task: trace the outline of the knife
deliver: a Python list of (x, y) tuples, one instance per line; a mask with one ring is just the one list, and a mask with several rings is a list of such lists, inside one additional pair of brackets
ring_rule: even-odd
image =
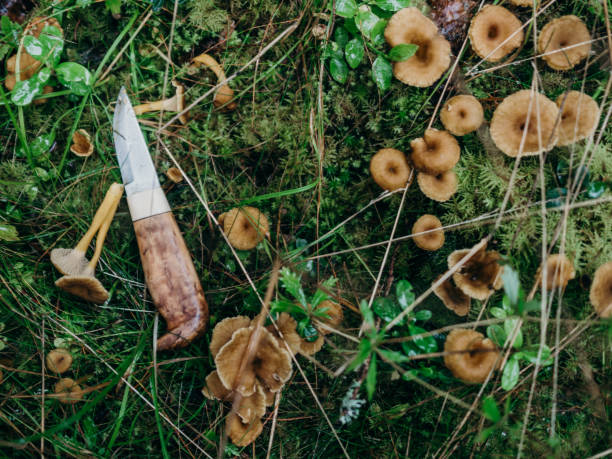
[(192, 341), (203, 334), (208, 323), (208, 308), (202, 288), (191, 258), (165, 195), (161, 187), (144, 137), (125, 89), (121, 87), (114, 112), (113, 127), (115, 147), (138, 245), (147, 286), (156, 307), (167, 323), (167, 333), (157, 340), (157, 350), (177, 349), (186, 346)]

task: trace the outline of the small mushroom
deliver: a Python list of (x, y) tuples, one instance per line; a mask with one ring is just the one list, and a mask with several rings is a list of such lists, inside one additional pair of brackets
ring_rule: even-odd
[(385, 148), (380, 150), (371, 158), (370, 165), (370, 172), (375, 182), (382, 188), (389, 191), (393, 191), (397, 189), (405, 187), (410, 175), (411, 169), (404, 154), (400, 151), (392, 148)]
[(591, 48), (591, 36), (587, 27), (581, 19), (573, 15), (567, 15), (553, 20), (546, 24), (541, 30), (538, 41), (538, 51), (543, 54), (543, 58), (552, 69), (559, 70), (567, 70), (572, 68), (588, 56)]
[[(283, 341), (286, 342), (293, 354), (297, 354), (299, 351), (302, 339), (296, 330), (297, 326), (297, 322), (288, 314), (283, 312), (279, 314), (278, 318), (275, 321), (277, 329), (272, 324), (266, 327), (269, 332), (278, 340), (281, 349), (285, 349)], [(282, 334), (282, 339), (281, 337), (278, 331)]]
[[(490, 296), (494, 291), (500, 289), (503, 285), (501, 274), (503, 267), (497, 262), (502, 258), (497, 251), (486, 251), (486, 247), (483, 247), (470, 257), (457, 272), (453, 273), (453, 279), (457, 287), (467, 295), (474, 299), (484, 300)], [(456, 250), (449, 255), (448, 260), (448, 265), (449, 269), (456, 265), (463, 257), (467, 255), (470, 249), (465, 249), (461, 250)]]
[(557, 146), (563, 146), (571, 144), (591, 136), (595, 130), (597, 126), (600, 114), (599, 106), (595, 100), (588, 95), (577, 91), (570, 91), (560, 95), (555, 102), (561, 111), (561, 120), (559, 130), (559, 138), (557, 142)]
[[(496, 109), (493, 115), (490, 127), (491, 136), (495, 144), (502, 152), (511, 157), (517, 157), (522, 144), (522, 156), (536, 155), (544, 151), (548, 151), (554, 147), (558, 138), (558, 132), (557, 119), (559, 112), (557, 105), (542, 94), (527, 90), (521, 90), (505, 98)], [(529, 123), (526, 122), (529, 113)]]
[(211, 341), (209, 346), (209, 350), (213, 358), (215, 358), (222, 347), (231, 340), (233, 334), (238, 330), (250, 326), (251, 320), (245, 316), (236, 316), (234, 317), (227, 318), (217, 323), (213, 330)]
[(416, 7), (402, 9), (395, 13), (389, 20), (384, 33), (387, 43), (392, 47), (402, 44), (414, 44), (418, 46), (416, 53), (405, 61), (393, 63), (393, 73), (396, 78), (406, 84), (418, 87), (428, 87), (438, 80), (449, 67), (451, 50), (450, 44), (443, 36), (438, 33), (438, 29), (434, 22), (423, 15)]
[(486, 61), (491, 62), (497, 62), (521, 45), (524, 38), (521, 21), (512, 13), (504, 7), (495, 5), (486, 5), (473, 17), (468, 33), (472, 49), (475, 53)]
[(173, 182), (175, 183), (179, 183), (183, 181), (183, 176), (179, 169), (175, 167), (170, 167), (166, 172), (167, 177)]
[(265, 237), (269, 237), (269, 225), (268, 220), (264, 214), (260, 212), (257, 208), (247, 206), (240, 208), (234, 208), (227, 212), (220, 215), (218, 219), (231, 245), (238, 250), (250, 250), (256, 247)]
[(326, 335), (330, 334), (331, 332), (327, 327), (331, 328), (335, 328), (339, 326), (343, 319), (343, 311), (341, 305), (330, 300), (325, 300), (318, 305), (316, 309), (317, 311), (322, 310), (329, 318), (320, 319), (317, 317), (317, 321), (325, 325), (326, 327), (317, 326), (315, 322), (315, 327), (321, 334)]
[(202, 393), (205, 397), (209, 399), (228, 400), (232, 393), (232, 391), (228, 390), (223, 384), (219, 378), (217, 371), (215, 370), (208, 375), (205, 379), (205, 385), (202, 389)]
[[(174, 80), (170, 83), (175, 87), (175, 95), (170, 98), (158, 101), (141, 104), (134, 107), (133, 108), (136, 115), (155, 111), (182, 112), (185, 106), (184, 87), (181, 83)], [(182, 124), (186, 124), (188, 120), (188, 113), (185, 113), (179, 116), (179, 120)]]
[(596, 271), (591, 285), (589, 298), (591, 303), (594, 307), (598, 315), (603, 318), (607, 318), (612, 317), (612, 260), (600, 266)]
[(539, 0), (510, 0), (510, 4), (511, 3), (516, 6), (534, 6), (534, 2), (536, 7), (539, 5)]
[(312, 341), (312, 342), (302, 339), (300, 346), (299, 352), (303, 355), (310, 356), (320, 351), (325, 343), (324, 339), (323, 334), (319, 334), (316, 340)]
[[(452, 311), (459, 316), (466, 316), (469, 312), (471, 304), (471, 300), (469, 296), (464, 293), (452, 283), (451, 279), (448, 279), (433, 290), (434, 294), (442, 301), (446, 308)], [(435, 280), (436, 283), (442, 276), (438, 276)]]
[(458, 181), (456, 173), (452, 170), (449, 170), (440, 174), (434, 175), (419, 172), (417, 176), (417, 180), (419, 187), (425, 196), (433, 200), (440, 202), (448, 201), (456, 192), (458, 187)]
[(263, 425), (260, 419), (254, 419), (247, 423), (244, 423), (239, 416), (234, 416), (230, 423), (228, 434), (231, 439), (233, 444), (240, 447), (244, 447), (252, 443), (261, 433), (263, 429)]
[(476, 130), (480, 127), (484, 120), (484, 114), (482, 106), (478, 100), (473, 95), (457, 95), (448, 100), (443, 107), (440, 113), (440, 119), (446, 130), (457, 136), (463, 136)]
[(264, 392), (261, 384), (256, 384), (256, 390), (254, 394), (248, 397), (243, 397), (237, 412), (238, 415), (245, 424), (255, 419), (261, 418), (265, 414), (266, 408), (266, 402)]
[[(228, 111), (236, 110), (237, 104), (234, 99), (234, 92), (227, 83), (218, 88), (213, 100), (213, 103), (216, 108), (222, 108)], [(213, 57), (204, 53), (197, 56), (193, 59), (194, 66), (203, 66), (212, 70), (216, 74), (219, 83), (227, 79), (222, 67)]]
[(416, 169), (422, 172), (434, 175), (441, 174), (453, 168), (460, 158), (460, 148), (456, 139), (448, 132), (435, 129), (427, 129), (424, 134), (423, 138), (419, 138), (412, 140), (410, 144), (412, 149), (411, 159)]
[[(559, 287), (565, 288), (570, 280), (575, 278), (575, 271), (572, 262), (565, 255), (557, 254), (552, 254), (546, 259), (547, 271), (547, 275), (546, 290), (552, 290)], [(537, 281), (541, 284), (542, 280), (542, 264), (538, 269), (536, 276)]]
[(47, 369), (55, 373), (61, 374), (69, 370), (73, 362), (73, 358), (70, 352), (67, 349), (59, 348), (51, 351), (47, 354), (45, 361)]
[(56, 384), (54, 388), (55, 395), (58, 395), (58, 399), (61, 403), (68, 404), (73, 404), (83, 399), (83, 390), (73, 379), (69, 378), (62, 378)]
[[(445, 239), (440, 220), (433, 215), (425, 214), (418, 219), (414, 224), (412, 228), (413, 239), (416, 245), (420, 248), (427, 251), (435, 251), (442, 247)], [(426, 234), (417, 234), (426, 232)]]
[(72, 138), (72, 144), (69, 150), (76, 155), (82, 157), (88, 157), (93, 153), (94, 149), (90, 134), (84, 129), (80, 129), (75, 131)]
[(492, 341), (474, 330), (462, 329), (454, 329), (449, 334), (445, 342), (444, 350), (445, 354), (444, 359), (445, 364), (455, 377), (467, 383), (481, 383), (485, 381), (490, 372), (494, 369), (499, 353), (498, 349)]

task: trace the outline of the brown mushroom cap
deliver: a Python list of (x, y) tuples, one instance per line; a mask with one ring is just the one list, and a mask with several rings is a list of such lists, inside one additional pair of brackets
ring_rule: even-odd
[(73, 379), (69, 378), (62, 378), (56, 384), (54, 388), (55, 394), (59, 395), (58, 400), (62, 403), (69, 404), (73, 404), (83, 399), (83, 392), (81, 388)]
[[(445, 306), (459, 316), (466, 316), (470, 309), (471, 301), (470, 297), (465, 294), (451, 282), (451, 279), (448, 279), (433, 290), (434, 294), (442, 301)], [(437, 281), (443, 276), (438, 276), (435, 281)]]
[[(567, 70), (572, 68), (588, 56), (591, 48), (591, 36), (587, 27), (581, 19), (573, 15), (567, 15), (553, 20), (546, 24), (541, 30), (538, 41), (538, 50), (541, 54), (545, 54), (543, 58), (552, 69), (559, 70)], [(560, 48), (572, 47), (569, 49), (562, 49)], [(578, 45), (580, 42), (585, 44)]]
[(275, 394), (266, 387), (259, 383), (257, 384), (259, 385), (261, 389), (264, 396), (265, 406), (272, 406), (274, 403), (275, 398)]
[[(521, 90), (505, 98), (495, 110), (490, 127), (491, 136), (495, 144), (502, 152), (511, 157), (518, 157), (524, 130), (527, 130), (522, 151), (522, 156), (535, 155), (553, 148), (558, 139), (557, 119), (559, 111), (557, 105), (542, 94), (533, 92), (529, 90)], [(526, 126), (529, 112), (530, 114), (528, 126)]]
[(416, 245), (423, 250), (431, 251), (435, 251), (442, 247), (445, 239), (440, 220), (433, 215), (425, 214), (418, 219), (414, 224), (412, 228), (412, 234), (423, 233), (423, 232), (432, 231), (428, 233), (414, 236), (413, 239)]
[(444, 105), (440, 113), (440, 119), (446, 130), (457, 136), (462, 136), (478, 129), (484, 120), (484, 112), (481, 104), (473, 95), (457, 95), (448, 100)]
[(400, 188), (405, 187), (410, 175), (411, 169), (404, 154), (400, 151), (392, 148), (385, 148), (380, 150), (371, 158), (370, 165), (370, 170), (372, 177), (377, 184), (382, 188), (389, 191), (393, 191)]
[[(488, 251), (483, 247), (469, 258), (458, 271), (453, 274), (453, 279), (457, 287), (467, 295), (474, 299), (484, 300), (490, 296), (495, 290), (500, 289), (503, 285), (501, 274), (503, 267), (497, 262), (502, 258), (497, 251)], [(471, 249), (464, 249), (452, 252), (448, 258), (448, 267), (451, 268), (459, 262)]]
[(166, 170), (166, 174), (167, 176), (171, 181), (175, 183), (179, 183), (183, 181), (183, 176), (179, 169), (175, 167), (171, 167)]
[(77, 275), (84, 272), (87, 268), (89, 262), (86, 258), (84, 252), (75, 249), (59, 248), (51, 250), (50, 259), (55, 268), (63, 275)]
[(104, 303), (109, 298), (109, 293), (100, 282), (99, 280), (92, 275), (87, 275), (87, 272), (79, 275), (66, 275), (62, 277), (55, 282), (55, 285), (65, 291), (88, 301), (98, 304)]
[(45, 360), (47, 369), (53, 372), (60, 374), (65, 372), (70, 369), (73, 361), (73, 358), (70, 352), (67, 349), (60, 348), (52, 350), (48, 353)]
[(594, 307), (598, 315), (603, 318), (607, 318), (612, 317), (612, 260), (602, 265), (596, 270), (593, 281), (591, 285), (589, 300)]
[(600, 114), (599, 106), (595, 100), (588, 95), (577, 91), (571, 91), (562, 94), (557, 98), (556, 103), (561, 111), (561, 118), (559, 130), (559, 138), (557, 142), (557, 146), (565, 146), (586, 138), (592, 135), (597, 126)]
[(260, 419), (254, 419), (248, 423), (243, 423), (239, 416), (234, 416), (230, 423), (228, 434), (231, 439), (233, 444), (240, 447), (244, 447), (252, 443), (261, 433), (263, 429), (263, 425)]
[(446, 366), (453, 374), (457, 378), (467, 383), (480, 383), (486, 380), (487, 376), (495, 366), (499, 353), (498, 349), (490, 339), (486, 338), (480, 333), (473, 330), (463, 329), (454, 329), (448, 334), (444, 348), (444, 362)]
[(522, 24), (520, 20), (511, 12), (504, 7), (493, 5), (485, 5), (472, 19), (468, 33), (473, 51), (487, 62), (497, 62), (521, 45), (525, 34), (521, 28)]
[(315, 341), (309, 342), (302, 339), (299, 352), (303, 355), (310, 356), (320, 351), (324, 344), (324, 339), (323, 334), (319, 334), (319, 335)]
[(440, 202), (444, 202), (448, 200), (456, 193), (458, 185), (458, 181), (456, 173), (452, 170), (451, 170), (435, 175), (419, 172), (417, 176), (417, 180), (419, 187), (425, 196), (433, 200)]
[(510, 0), (510, 3), (517, 6), (533, 6), (535, 1), (536, 6), (538, 6), (540, 0)]
[(302, 339), (296, 330), (297, 326), (297, 322), (287, 313), (282, 312), (275, 321), (277, 329), (282, 333), (282, 338), (273, 324), (266, 327), (267, 329), (279, 342), (281, 349), (285, 349), (283, 341), (285, 341), (293, 354), (299, 353), (300, 345)]
[(412, 149), (411, 159), (417, 170), (430, 174), (435, 175), (448, 171), (453, 168), (460, 158), (460, 148), (456, 139), (448, 132), (435, 129), (427, 129), (423, 137), (412, 140), (410, 144)]
[(321, 319), (317, 318), (317, 322), (319, 322), (325, 325), (325, 327), (316, 325), (315, 326), (320, 333), (324, 335), (330, 334), (331, 332), (327, 327), (331, 328), (335, 328), (339, 326), (343, 319), (343, 312), (342, 308), (339, 304), (334, 302), (330, 300), (325, 300), (318, 305), (316, 309), (317, 311), (325, 309), (324, 313), (330, 317)]
[(415, 7), (403, 9), (395, 13), (389, 20), (384, 33), (386, 41), (392, 47), (402, 44), (415, 44), (419, 46), (415, 55), (404, 61), (393, 63), (393, 73), (396, 78), (406, 84), (418, 87), (428, 87), (441, 77), (450, 65), (450, 55), (451, 51), (450, 44), (443, 36), (439, 34), (436, 25)]
[(256, 384), (256, 390), (254, 394), (248, 397), (243, 397), (237, 412), (238, 415), (245, 424), (255, 419), (260, 418), (265, 414), (266, 408), (266, 398), (261, 384)]
[(204, 396), (209, 399), (226, 400), (228, 399), (232, 392), (225, 387), (219, 378), (217, 371), (215, 370), (208, 375), (205, 379), (205, 385), (201, 391)]
[(264, 238), (269, 236), (269, 225), (267, 217), (256, 208), (247, 206), (248, 207), (234, 208), (219, 217), (219, 223), (223, 225), (224, 232), (228, 238), (231, 245), (238, 250), (250, 250), (256, 247)]
[[(547, 269), (547, 276), (546, 289), (551, 290), (560, 287), (565, 288), (570, 280), (575, 278), (575, 271), (572, 262), (565, 255), (557, 254), (552, 254), (546, 259)], [(535, 275), (541, 285), (542, 279), (542, 264)]]
[(248, 327), (250, 324), (250, 319), (245, 316), (236, 316), (234, 317), (226, 318), (216, 324), (213, 331), (209, 348), (211, 355), (215, 358), (222, 347), (231, 339), (234, 332), (242, 328)]
[(72, 138), (73, 143), (70, 148), (70, 151), (76, 155), (82, 157), (88, 157), (93, 153), (94, 149), (90, 134), (84, 129), (80, 129), (75, 131)]

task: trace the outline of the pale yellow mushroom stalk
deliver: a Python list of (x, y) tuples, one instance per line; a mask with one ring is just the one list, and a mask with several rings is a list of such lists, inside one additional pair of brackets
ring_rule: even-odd
[[(226, 110), (230, 111), (237, 109), (237, 103), (233, 100), (234, 96), (234, 92), (226, 82), (218, 90), (213, 100), (214, 106), (218, 108), (222, 107)], [(203, 66), (208, 68), (214, 72), (219, 82), (226, 81), (226, 76), (222, 67), (213, 57), (204, 53), (194, 57), (193, 62), (199, 66)]]
[[(159, 101), (150, 102), (138, 105), (133, 108), (136, 115), (156, 111), (181, 112), (184, 110), (185, 104), (184, 86), (180, 83), (174, 80), (170, 83), (177, 89), (173, 97)], [(186, 124), (188, 119), (188, 112), (180, 115), (179, 120), (182, 124)]]

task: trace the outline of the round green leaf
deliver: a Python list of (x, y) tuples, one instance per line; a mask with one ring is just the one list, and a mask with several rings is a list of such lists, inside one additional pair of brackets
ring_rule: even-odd
[(388, 298), (379, 297), (374, 300), (372, 307), (375, 314), (387, 322), (391, 321), (402, 311), (398, 305)]
[(432, 318), (432, 312), (429, 310), (420, 310), (415, 313), (414, 318), (419, 321), (426, 321)]
[(3, 241), (15, 241), (19, 240), (18, 234), (16, 229), (14, 226), (6, 224), (0, 224), (0, 240)]
[(605, 183), (600, 181), (596, 182), (592, 182), (588, 185), (587, 190), (587, 194), (589, 198), (595, 199), (599, 197), (604, 193), (605, 189)]
[(358, 8), (355, 0), (337, 0), (335, 6), (335, 13), (339, 16), (346, 18), (352, 18), (357, 12)]
[(402, 309), (406, 309), (409, 305), (413, 303), (415, 299), (415, 296), (412, 285), (408, 281), (404, 280), (400, 280), (396, 286), (396, 294), (398, 302)]
[(497, 345), (501, 347), (503, 346), (507, 337), (505, 332), (503, 328), (499, 325), (494, 324), (487, 327), (487, 336)]
[(33, 101), (35, 97), (41, 93), (44, 85), (35, 75), (31, 78), (27, 80), (17, 82), (11, 92), (11, 101), (19, 106), (29, 105)]
[(408, 59), (414, 55), (418, 49), (418, 46), (414, 44), (400, 44), (394, 47), (389, 51), (389, 56), (392, 60), (397, 62), (404, 61)]
[(349, 40), (349, 34), (345, 27), (344, 27), (339, 26), (335, 28), (334, 33), (334, 40), (341, 48), (345, 47)]
[(345, 48), (345, 52), (346, 60), (349, 66), (353, 69), (359, 66), (363, 58), (364, 54), (364, 45), (360, 38), (354, 38), (347, 43)]
[(93, 81), (93, 77), (87, 68), (77, 63), (71, 62), (64, 62), (55, 68), (58, 80), (73, 93), (79, 95), (85, 95), (89, 93)]
[(395, 12), (401, 9), (411, 6), (411, 0), (376, 0), (376, 5), (383, 10), (388, 11)]
[(389, 88), (391, 84), (392, 72), (392, 67), (389, 61), (383, 57), (379, 55), (374, 62), (372, 68), (372, 72), (373, 78), (376, 84), (380, 90), (385, 91)]
[(501, 385), (504, 390), (510, 390), (515, 387), (518, 382), (520, 370), (518, 359), (513, 356), (507, 361), (502, 374)]
[(369, 6), (363, 4), (359, 9), (358, 13), (355, 17), (355, 23), (358, 29), (368, 38), (372, 38), (372, 32), (376, 25), (379, 23), (380, 19), (377, 15), (372, 12)]
[(330, 72), (333, 79), (340, 83), (345, 83), (348, 76), (348, 66), (344, 60), (334, 56), (330, 60)]
[(507, 317), (506, 311), (504, 309), (496, 307), (494, 307), (489, 310), (494, 317), (502, 319)]
[[(432, 336), (427, 336), (425, 337), (420, 337), (413, 340), (414, 344), (425, 353), (430, 353), (437, 352), (438, 348), (437, 342), (435, 340)], [(427, 332), (426, 330), (420, 327), (413, 325), (409, 325), (409, 331), (411, 336), (416, 335), (422, 334)]]
[(33, 57), (39, 61), (43, 59), (43, 46), (41, 42), (35, 37), (31, 35), (26, 35), (23, 40), (25, 50)]

